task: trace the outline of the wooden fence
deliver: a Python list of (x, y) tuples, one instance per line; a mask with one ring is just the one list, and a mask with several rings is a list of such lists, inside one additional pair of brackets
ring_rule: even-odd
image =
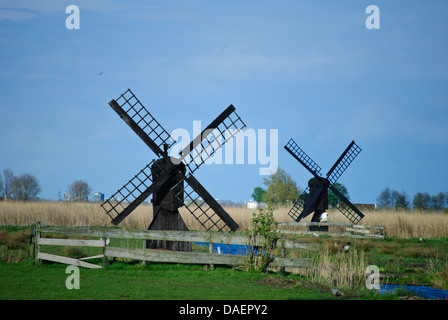
[[(335, 237), (369, 238), (383, 239), (385, 235), (385, 227), (380, 225), (357, 225), (348, 223), (330, 222), (321, 223), (317, 222), (285, 222), (283, 223), (278, 223), (279, 228), (278, 231), (284, 234), (316, 235), (327, 235)], [(329, 226), (328, 231), (316, 231), (310, 230), (309, 226)]]
[[(82, 227), (78, 228), (72, 227), (49, 227), (37, 225), (32, 228), (33, 233), (32, 252), (35, 261), (44, 260), (75, 265), (90, 268), (101, 268), (101, 266), (86, 262), (85, 260), (96, 258), (103, 258), (104, 265), (107, 257), (118, 258), (155, 262), (221, 265), (245, 265), (247, 257), (243, 255), (218, 254), (213, 252), (212, 247), (213, 243), (244, 245), (249, 243), (248, 236), (233, 233), (188, 231), (163, 231), (127, 229), (119, 228)], [(127, 239), (201, 242), (209, 243), (210, 253), (198, 252), (182, 252), (136, 248), (111, 247), (110, 238)], [(270, 265), (276, 267), (300, 267), (307, 268), (312, 267), (312, 259), (304, 258), (286, 258), (286, 249), (318, 250), (320, 245), (304, 243), (294, 240), (283, 238), (277, 240), (277, 245), (282, 251), (281, 257), (276, 257)], [(102, 248), (104, 254), (78, 259), (46, 253), (41, 251), (41, 246), (85, 246)], [(54, 238), (54, 235), (50, 238), (45, 238), (43, 234), (61, 234), (66, 237), (100, 237), (100, 240), (58, 239)], [(265, 239), (258, 236), (255, 240), (255, 245), (262, 245)]]

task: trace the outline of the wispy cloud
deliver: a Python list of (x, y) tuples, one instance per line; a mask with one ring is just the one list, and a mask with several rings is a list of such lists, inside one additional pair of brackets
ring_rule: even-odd
[(0, 21), (4, 20), (17, 21), (21, 21), (29, 19), (37, 16), (37, 14), (33, 12), (29, 11), (22, 10), (16, 9), (0, 9)]
[(316, 68), (320, 68), (332, 63), (332, 59), (328, 56), (316, 54), (312, 54), (300, 56), (291, 56), (283, 55), (271, 56), (263, 54), (259, 52), (240, 52), (233, 50), (221, 49), (215, 48), (195, 57), (191, 58), (187, 61), (187, 65), (192, 68), (197, 72), (209, 74), (222, 78), (230, 80), (247, 80), (266, 79), (275, 77), (298, 78), (304, 78), (305, 74), (309, 75), (310, 71)]
[(59, 12), (65, 15), (65, 10), (67, 6), (74, 4), (84, 10), (105, 12), (106, 11), (122, 10), (122, 9), (135, 7), (134, 5), (125, 3), (127, 2), (108, 0), (97, 0), (93, 1), (89, 0), (81, 0), (75, 1), (62, 0), (38, 0), (40, 1), (32, 0), (2, 0), (0, 7), (0, 20), (21, 21), (29, 19), (44, 14), (50, 14)]

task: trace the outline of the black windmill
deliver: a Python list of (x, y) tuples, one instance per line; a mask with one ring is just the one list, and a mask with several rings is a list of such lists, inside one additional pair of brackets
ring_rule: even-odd
[[(321, 167), (314, 162), (291, 138), (284, 148), (309, 171), (315, 176), (309, 180), (307, 188), (294, 203), (288, 214), (297, 222), (314, 212), (311, 222), (319, 222), (321, 216), (328, 208), (329, 203), (338, 210), (353, 223), (358, 223), (365, 215), (360, 211), (333, 185), (362, 150), (353, 140), (324, 177), (321, 176)], [(328, 231), (328, 226), (313, 226), (309, 230)]]
[[(175, 143), (167, 132), (149, 112), (129, 89), (116, 100), (112, 100), (108, 103), (112, 108), (158, 157), (147, 165), (133, 178), (101, 205), (112, 220), (112, 224), (117, 225), (122, 221), (146, 199), (152, 194), (153, 218), (148, 230), (189, 230), (178, 211), (179, 207), (185, 206), (191, 214), (206, 230), (233, 231), (237, 230), (239, 226), (224, 209), (195, 178), (193, 174), (199, 167), (240, 130), (246, 126), (236, 113), (233, 104), (226, 109), (181, 151), (179, 158), (168, 155), (168, 150)], [(158, 241), (146, 241), (146, 248), (160, 248), (179, 251), (191, 251), (191, 244), (184, 242)]]

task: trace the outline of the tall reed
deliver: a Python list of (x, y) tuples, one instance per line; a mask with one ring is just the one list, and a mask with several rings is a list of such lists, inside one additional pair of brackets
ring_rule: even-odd
[(312, 280), (327, 286), (341, 288), (346, 287), (351, 288), (364, 286), (366, 277), (365, 273), (367, 265), (365, 260), (363, 250), (359, 253), (352, 251), (353, 252), (332, 254), (327, 250), (322, 250), (318, 256), (314, 268), (307, 270), (308, 274)]
[[(110, 219), (104, 212), (99, 203), (65, 202), (26, 202), (0, 201), (0, 225), (29, 225), (40, 221), (49, 225), (72, 226), (111, 226)], [(429, 238), (448, 237), (448, 214), (439, 212), (398, 211), (390, 210), (388, 211), (365, 211), (365, 218), (359, 223), (366, 225), (383, 225), (386, 229), (386, 236), (394, 236), (402, 238)], [(119, 226), (125, 227), (146, 229), (152, 220), (152, 205), (144, 204), (137, 207)], [(251, 228), (252, 214), (258, 210), (235, 207), (225, 207), (226, 211), (239, 225), (241, 231)], [(187, 225), (190, 229), (199, 230), (203, 228), (185, 208), (180, 208), (180, 212)], [(280, 222), (294, 221), (288, 215), (290, 207), (279, 207), (273, 211), (275, 221)], [(344, 222), (349, 222), (338, 210), (329, 210), (329, 221)], [(304, 220), (309, 221), (310, 216)]]

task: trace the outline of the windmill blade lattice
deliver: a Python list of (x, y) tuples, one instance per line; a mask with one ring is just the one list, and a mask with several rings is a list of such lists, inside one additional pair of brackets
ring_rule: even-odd
[(351, 163), (362, 150), (353, 140), (347, 148), (329, 171), (327, 174), (327, 178), (331, 184), (335, 183)]
[(181, 152), (181, 159), (184, 163), (191, 173), (195, 172), (203, 163), (214, 155), (218, 149), (220, 149), (225, 143), (231, 139), (241, 130), (246, 126), (236, 112), (234, 106), (231, 105), (220, 115), (196, 137)]
[(294, 201), (292, 207), (288, 213), (288, 215), (296, 221), (300, 220), (303, 217), (300, 217), (303, 211), (304, 211), (305, 205), (306, 200), (309, 195), (309, 187), (307, 187), (302, 193), (297, 200)]
[(168, 180), (169, 174), (167, 173), (155, 182), (153, 182), (152, 171), (153, 166), (158, 165), (154, 159), (151, 163), (146, 166), (127, 183), (101, 205), (101, 206), (105, 211), (107, 215), (111, 218), (114, 225), (117, 225), (125, 218), (140, 204), (146, 199), (159, 187)]
[(286, 146), (284, 148), (297, 160), (314, 175), (320, 176), (321, 174), (321, 167), (316, 163), (297, 145), (295, 141), (291, 138), (288, 142)]
[(131, 128), (152, 150), (157, 156), (166, 156), (163, 151), (165, 147), (168, 148), (175, 142), (168, 133), (160, 124), (142, 104), (132, 92), (129, 88), (125, 93), (123, 93), (117, 100), (112, 100), (109, 104), (117, 113)]
[(337, 190), (334, 186), (330, 185), (331, 192), (329, 192), (328, 197), (328, 201), (333, 207), (338, 209), (343, 215), (353, 223), (356, 224), (364, 218), (364, 214), (360, 211), (342, 194)]
[[(184, 188), (176, 193), (174, 194), (179, 200), (183, 200), (186, 208), (201, 225), (201, 226), (207, 230), (226, 231), (235, 231), (238, 229), (238, 225), (227, 213), (222, 207), (191, 174), (184, 178)], [(183, 195), (184, 199), (180, 199)]]

